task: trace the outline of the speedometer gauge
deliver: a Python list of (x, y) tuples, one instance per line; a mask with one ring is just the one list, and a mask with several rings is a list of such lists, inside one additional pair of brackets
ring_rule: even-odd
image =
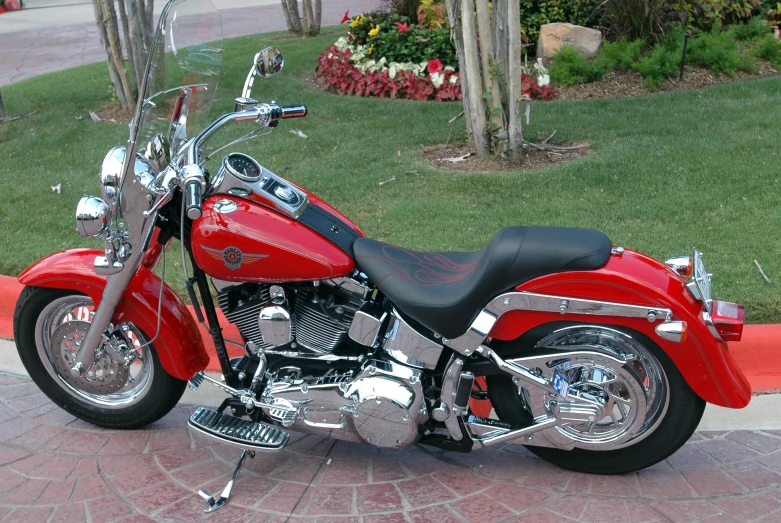
[(239, 179), (248, 182), (255, 182), (259, 180), (261, 176), (261, 167), (255, 160), (248, 156), (240, 153), (231, 153), (224, 158), (223, 162), (228, 171)]

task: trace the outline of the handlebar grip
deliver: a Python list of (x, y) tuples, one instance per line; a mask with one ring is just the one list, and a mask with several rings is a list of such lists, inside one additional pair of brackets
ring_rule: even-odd
[(304, 105), (301, 104), (297, 105), (289, 105), (280, 107), (282, 114), (281, 118), (283, 119), (305, 117), (308, 113), (308, 108)]
[(202, 190), (200, 181), (196, 180), (190, 180), (185, 187), (185, 208), (187, 216), (192, 220), (200, 218), (202, 213)]

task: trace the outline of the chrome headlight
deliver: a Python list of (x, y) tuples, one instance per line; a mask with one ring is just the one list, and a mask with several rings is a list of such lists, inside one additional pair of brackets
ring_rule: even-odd
[(122, 170), (126, 148), (125, 146), (118, 146), (113, 148), (108, 152), (103, 161), (100, 173), (100, 182), (102, 186), (111, 187), (118, 187), (120, 183), (122, 175)]
[(111, 220), (111, 210), (107, 203), (102, 199), (92, 196), (83, 196), (78, 204), (76, 214), (76, 229), (78, 233), (84, 237), (98, 237), (110, 230)]

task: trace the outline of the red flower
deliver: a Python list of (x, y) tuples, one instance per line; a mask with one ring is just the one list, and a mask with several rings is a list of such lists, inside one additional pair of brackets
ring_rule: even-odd
[(432, 74), (441, 71), (443, 67), (441, 62), (437, 57), (436, 59), (430, 60), (428, 62), (427, 66), (428, 72)]
[(406, 25), (399, 22), (395, 22), (399, 31), (403, 33), (411, 31), (410, 30), (410, 28)]
[(350, 21), (349, 12), (349, 10), (347, 10), (344, 15), (342, 20), (341, 20), (340, 24), (344, 24)]

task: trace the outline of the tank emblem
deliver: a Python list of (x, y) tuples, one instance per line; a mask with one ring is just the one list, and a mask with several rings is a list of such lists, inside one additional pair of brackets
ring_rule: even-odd
[(267, 258), (270, 255), (264, 254), (246, 254), (236, 247), (230, 246), (222, 250), (209, 248), (204, 246), (202, 248), (209, 253), (211, 257), (217, 260), (221, 260), (230, 270), (237, 270), (243, 265), (249, 265), (261, 259)]

